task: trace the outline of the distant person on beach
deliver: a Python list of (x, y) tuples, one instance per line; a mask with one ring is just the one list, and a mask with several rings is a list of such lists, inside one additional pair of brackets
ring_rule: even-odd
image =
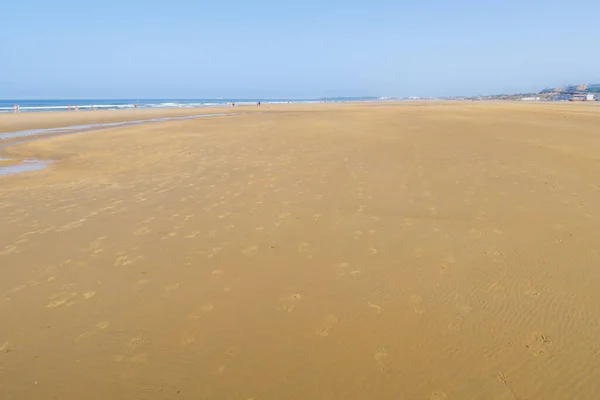
[(16, 103), (14, 106), (14, 113), (18, 113), (19, 111), (19, 107)]
[(71, 107), (72, 106), (68, 105), (68, 111), (71, 111)]
[(78, 111), (78, 107), (79, 106), (75, 105), (75, 111)]

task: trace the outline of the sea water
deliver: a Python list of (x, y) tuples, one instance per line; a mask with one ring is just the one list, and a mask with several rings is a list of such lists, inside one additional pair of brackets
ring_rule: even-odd
[(303, 103), (341, 102), (379, 100), (378, 98), (370, 97), (348, 97), (350, 98), (312, 99), (225, 99), (224, 98), (218, 99), (67, 99), (35, 100), (0, 100), (0, 113), (9, 113), (14, 112), (14, 105), (18, 104), (21, 112), (48, 112), (69, 111), (69, 105), (73, 111), (75, 106), (82, 110), (90, 110), (94, 109), (103, 110), (112, 110), (140, 108), (185, 108), (208, 107), (225, 107), (232, 103), (239, 105), (253, 105), (260, 101), (263, 104)]

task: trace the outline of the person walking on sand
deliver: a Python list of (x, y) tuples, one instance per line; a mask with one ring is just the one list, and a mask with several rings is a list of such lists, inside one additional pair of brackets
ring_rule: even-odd
[(75, 111), (78, 111), (78, 107), (79, 106), (75, 105)]
[(20, 113), (20, 108), (18, 104), (15, 104), (14, 107), (14, 112), (16, 113)]
[(71, 111), (71, 107), (72, 106), (68, 105), (68, 111)]

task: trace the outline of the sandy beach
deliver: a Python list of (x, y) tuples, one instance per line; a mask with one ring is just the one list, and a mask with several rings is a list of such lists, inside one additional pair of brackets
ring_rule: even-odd
[[(247, 114), (157, 123), (35, 140), (3, 149), (7, 156), (54, 161), (46, 170), (0, 177), (0, 399), (188, 399), (295, 400), (315, 399), (532, 400), (596, 399), (600, 397), (600, 240), (600, 108), (594, 104), (424, 103), (289, 105), (218, 110)], [(0, 132), (215, 112), (209, 109), (0, 115)]]

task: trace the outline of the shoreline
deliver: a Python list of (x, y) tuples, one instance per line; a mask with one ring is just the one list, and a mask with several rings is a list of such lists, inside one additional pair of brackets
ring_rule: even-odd
[(238, 110), (243, 109), (245, 113), (262, 112), (280, 112), (301, 110), (355, 107), (403, 107), (445, 105), (466, 105), (478, 107), (494, 104), (505, 105), (521, 105), (524, 109), (529, 108), (541, 107), (595, 110), (599, 104), (570, 102), (534, 102), (512, 101), (486, 101), (476, 102), (453, 100), (444, 101), (434, 100), (413, 101), (369, 101), (365, 102), (357, 101), (342, 103), (304, 103), (264, 104), (259, 107), (248, 104), (238, 105), (234, 108), (222, 106), (186, 108), (149, 108), (106, 110), (93, 111), (87, 110), (64, 112), (26, 112), (17, 114), (11, 113), (0, 113), (0, 134), (10, 132), (37, 129), (64, 128), (77, 125), (101, 124), (167, 117), (179, 117), (203, 114), (221, 113), (225, 114), (239, 112)]

